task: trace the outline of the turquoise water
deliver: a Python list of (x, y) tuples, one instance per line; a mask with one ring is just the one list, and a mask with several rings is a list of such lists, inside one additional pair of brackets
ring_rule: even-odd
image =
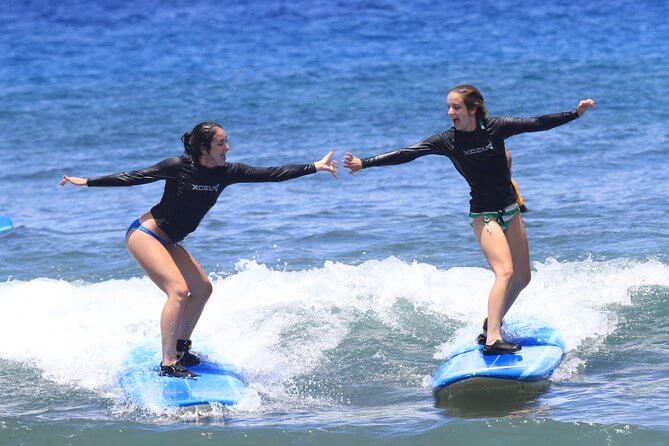
[[(400, 444), (667, 444), (669, 440), (669, 348), (669, 198), (668, 130), (667, 5), (621, 1), (590, 5), (567, 1), (534, 7), (520, 2), (317, 3), (201, 2), (196, 5), (142, 1), (132, 3), (18, 2), (0, 6), (0, 178), (0, 215), (11, 217), (16, 229), (0, 239), (0, 359), (0, 444)], [(492, 279), (468, 225), (468, 188), (447, 160), (429, 156), (402, 166), (374, 169), (335, 181), (323, 173), (282, 184), (235, 185), (226, 190), (198, 230), (183, 242), (214, 281), (214, 294), (193, 337), (195, 348), (218, 360), (236, 363), (250, 383), (250, 394), (232, 411), (168, 411), (134, 406), (123, 398), (118, 382), (127, 350), (139, 345), (159, 345), (158, 319), (164, 298), (126, 252), (122, 237), (129, 223), (159, 200), (162, 184), (101, 190), (56, 187), (61, 175), (91, 176), (141, 167), (180, 153), (180, 135), (202, 119), (221, 121), (232, 138), (229, 160), (262, 165), (316, 161), (328, 150), (368, 155), (411, 143), (450, 126), (443, 101), (447, 88), (465, 81), (480, 87), (492, 114), (527, 116), (571, 109), (584, 97), (594, 97), (598, 108), (580, 120), (548, 132), (514, 137), (506, 143), (514, 156), (514, 175), (531, 211), (525, 216), (533, 264), (533, 280), (512, 310), (516, 317), (538, 316), (564, 333), (567, 355), (545, 390), (508, 396), (506, 403), (472, 402), (463, 406), (437, 407), (428, 385), (432, 374), (455, 347), (477, 334)]]

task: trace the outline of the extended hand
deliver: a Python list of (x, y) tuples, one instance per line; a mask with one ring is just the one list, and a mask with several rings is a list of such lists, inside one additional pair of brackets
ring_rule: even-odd
[(594, 100), (590, 99), (585, 99), (580, 101), (577, 107), (577, 111), (579, 116), (581, 116), (585, 113), (588, 108), (594, 108), (595, 104)]
[(75, 186), (86, 186), (87, 184), (87, 179), (83, 178), (64, 176), (63, 177), (59, 184), (61, 187), (68, 183), (69, 183)]
[(347, 151), (343, 160), (343, 167), (350, 169), (349, 175), (352, 175), (362, 169), (362, 163), (360, 159), (355, 157), (354, 155)]
[(332, 159), (333, 155), (333, 151), (329, 151), (320, 161), (315, 162), (314, 164), (318, 172), (319, 171), (325, 171), (329, 172), (336, 178), (338, 178), (337, 161)]

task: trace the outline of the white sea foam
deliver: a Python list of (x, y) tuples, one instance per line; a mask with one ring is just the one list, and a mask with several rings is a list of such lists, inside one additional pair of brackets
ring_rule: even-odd
[[(292, 379), (315, 370), (328, 352), (342, 343), (354, 323), (366, 314), (372, 314), (391, 330), (406, 330), (398, 321), (396, 304), (401, 298), (424, 312), (451, 319), (461, 327), (454, 332), (445, 332), (442, 345), (425, 345), (425, 354), (442, 360), (453, 348), (476, 334), (485, 311), (488, 292), (493, 280), (492, 272), (481, 268), (454, 268), (440, 270), (428, 264), (404, 262), (392, 257), (381, 261), (369, 261), (357, 266), (328, 262), (319, 268), (296, 272), (275, 271), (253, 261), (240, 261), (234, 274), (221, 276), (212, 273), (214, 292), (193, 338), (196, 348), (215, 359), (235, 364), (244, 372), (258, 392), (277, 394)], [(4, 340), (0, 355), (3, 359), (33, 365), (41, 369), (45, 378), (61, 383), (73, 384), (110, 396), (119, 395), (118, 380), (128, 348), (140, 345), (159, 345), (159, 317), (165, 296), (147, 278), (109, 281), (94, 284), (41, 279), (0, 283), (0, 310), (4, 317), (0, 329), (0, 339)], [(534, 279), (511, 311), (516, 317), (537, 316), (562, 332), (568, 355), (556, 378), (568, 379), (617, 325), (617, 308), (632, 304), (629, 293), (639, 286), (654, 285), (669, 286), (669, 266), (656, 260), (638, 261), (623, 260), (562, 262), (550, 260), (535, 264)], [(261, 405), (257, 396), (245, 399), (244, 407), (250, 410)]]

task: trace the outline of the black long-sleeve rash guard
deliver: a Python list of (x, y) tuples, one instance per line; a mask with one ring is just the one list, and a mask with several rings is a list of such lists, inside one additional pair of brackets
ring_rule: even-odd
[(196, 229), (203, 217), (216, 202), (224, 187), (236, 183), (271, 182), (284, 181), (315, 173), (316, 169), (314, 163), (263, 168), (237, 163), (227, 163), (220, 167), (208, 168), (201, 165), (188, 156), (168, 158), (153, 166), (144, 169), (113, 174), (89, 179), (87, 185), (92, 187), (105, 186), (128, 186), (144, 184), (166, 179), (164, 191), (160, 202), (150, 210), (159, 227), (175, 242), (180, 241)]
[(431, 136), (415, 145), (361, 160), (363, 168), (400, 164), (405, 163), (426, 155), (434, 154), (448, 157), (462, 176), (466, 179), (471, 189), (470, 212), (480, 212), (500, 210), (511, 204), (517, 200), (511, 180), (510, 170), (506, 161), (504, 139), (521, 133), (543, 131), (564, 124), (577, 118), (579, 114), (575, 111), (552, 114), (530, 118), (494, 117), (489, 119), (484, 127), (471, 132), (463, 132), (452, 128), (444, 132)]

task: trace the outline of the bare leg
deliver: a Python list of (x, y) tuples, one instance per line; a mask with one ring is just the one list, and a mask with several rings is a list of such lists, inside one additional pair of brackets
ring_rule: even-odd
[(506, 301), (506, 306), (503, 315), (507, 313), (517, 298), (519, 294), (529, 283), (531, 279), (531, 274), (528, 243), (522, 218), (519, 212), (512, 220), (505, 233), (513, 261), (513, 268), (514, 272), (513, 279)]
[(489, 295), (488, 306), (487, 338), (486, 344), (490, 345), (501, 338), (501, 323), (506, 307), (506, 299), (512, 283), (514, 274), (513, 262), (510, 249), (505, 235), (499, 224), (494, 221), (484, 222), (483, 217), (474, 219), (473, 226), (475, 235), (484, 255), (495, 275), (495, 281)]
[(185, 305), (182, 322), (178, 330), (178, 339), (190, 339), (192, 333), (213, 290), (211, 282), (199, 264), (185, 248), (178, 244), (169, 250), (173, 259), (186, 281), (190, 293)]
[(170, 253), (161, 243), (151, 236), (138, 230), (133, 230), (126, 238), (126, 243), (128, 250), (151, 279), (159, 288), (167, 294), (167, 299), (161, 314), (162, 360), (163, 365), (171, 365), (177, 362), (176, 344), (178, 331), (180, 326), (188, 295), (187, 283)]

